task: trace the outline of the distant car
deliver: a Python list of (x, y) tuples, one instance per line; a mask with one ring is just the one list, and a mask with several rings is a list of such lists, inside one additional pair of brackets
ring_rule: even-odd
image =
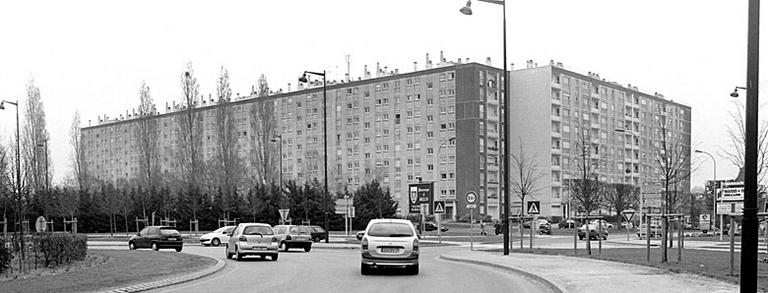
[(551, 224), (546, 220), (539, 220), (539, 226), (537, 230), (539, 234), (546, 234), (551, 235)]
[[(662, 230), (660, 225), (653, 222), (650, 226), (651, 231), (650, 233), (650, 237), (652, 238), (657, 237), (661, 237), (662, 235)], [(647, 232), (648, 228), (648, 224), (646, 223), (642, 223), (638, 226), (638, 230), (637, 235), (639, 239), (645, 239)]]
[(278, 240), (269, 224), (259, 223), (241, 223), (234, 228), (227, 243), (225, 255), (228, 260), (234, 256), (236, 260), (241, 261), (246, 255), (257, 255), (264, 259), (269, 256), (272, 261), (277, 261), (279, 256), (278, 251)]
[(229, 236), (235, 227), (236, 226), (227, 226), (216, 229), (212, 232), (200, 236), (199, 240), (202, 245), (207, 246), (212, 246), (216, 247), (223, 243), (227, 243), (229, 240)]
[(361, 274), (366, 275), (371, 273), (373, 268), (392, 268), (397, 267), (406, 269), (411, 274), (415, 275), (419, 273), (419, 237), (412, 222), (402, 219), (374, 219), (369, 222), (365, 231), (357, 234), (357, 239), (361, 241)]
[(310, 225), (311, 233), (311, 239), (315, 242), (319, 242), (326, 239), (327, 238), (327, 234), (325, 229), (318, 225)]
[(630, 222), (625, 221), (621, 222), (621, 224), (622, 228), (627, 229), (634, 229), (635, 227), (635, 226), (634, 222)]
[(568, 229), (575, 228), (575, 221), (571, 219), (567, 219), (569, 220), (561, 221), (558, 223), (558, 227), (559, 229), (568, 228)]
[(131, 237), (128, 242), (129, 249), (132, 250), (140, 248), (150, 248), (156, 251), (160, 249), (166, 249), (164, 248), (174, 249), (178, 252), (182, 251), (183, 245), (183, 240), (178, 230), (174, 227), (158, 226), (148, 226), (141, 230), (138, 234)]
[(608, 229), (613, 229), (614, 227), (614, 225), (604, 220), (593, 220), (590, 224), (592, 225), (599, 226), (599, 223), (602, 223), (602, 227)]
[[(424, 230), (427, 231), (436, 231), (438, 228), (436, 224), (431, 222), (425, 222), (424, 225)], [(440, 231), (445, 232), (449, 230), (450, 229), (444, 226), (440, 226)], [(417, 230), (420, 230), (420, 228), (421, 227), (417, 226)]]
[(289, 225), (276, 225), (273, 229), (275, 233), (281, 250), (283, 251), (287, 251), (291, 248), (303, 248), (305, 252), (310, 252), (312, 244), (311, 234), (311, 230), (309, 226)]
[(578, 229), (578, 236), (580, 240), (584, 240), (586, 237), (586, 230), (588, 225), (589, 233), (590, 233), (589, 237), (589, 240), (597, 240), (601, 236), (603, 240), (607, 240), (608, 232), (608, 230), (604, 227), (601, 235), (598, 235), (598, 226), (596, 225), (591, 224), (587, 225), (583, 225)]

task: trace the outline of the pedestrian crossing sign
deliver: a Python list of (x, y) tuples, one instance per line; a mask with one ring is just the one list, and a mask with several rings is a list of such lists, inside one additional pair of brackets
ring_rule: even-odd
[(538, 201), (530, 201), (526, 204), (528, 204), (528, 209), (527, 207), (528, 214), (540, 214), (540, 202)]
[(434, 201), (434, 205), (433, 210), (435, 214), (444, 214), (445, 212), (445, 202), (443, 201)]

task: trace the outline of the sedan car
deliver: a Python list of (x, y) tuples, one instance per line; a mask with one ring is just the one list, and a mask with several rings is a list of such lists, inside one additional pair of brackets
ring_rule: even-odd
[[(650, 237), (652, 238), (657, 237), (661, 237), (662, 235), (662, 229), (660, 225), (658, 224), (652, 223), (650, 226)], [(638, 230), (637, 235), (639, 239), (645, 239), (648, 229), (648, 224), (646, 223), (641, 223), (638, 228)]]
[(357, 234), (358, 240), (361, 240), (361, 274), (364, 275), (370, 274), (372, 269), (377, 268), (386, 268), (397, 267), (406, 269), (408, 272), (415, 275), (419, 273), (419, 237), (413, 224), (409, 220), (399, 219), (374, 219), (369, 222), (365, 231)]
[[(597, 240), (599, 236), (604, 240), (607, 240), (608, 232), (608, 231), (604, 226), (603, 229), (602, 234), (603, 235), (598, 235), (598, 227), (597, 225), (589, 224), (589, 240)], [(586, 237), (586, 233), (587, 225), (582, 225), (578, 230), (578, 236), (580, 240), (584, 240)]]
[(233, 230), (227, 243), (225, 254), (227, 259), (234, 257), (239, 261), (248, 255), (257, 255), (264, 259), (269, 256), (272, 261), (278, 261), (278, 240), (269, 224), (259, 223), (241, 223)]
[(310, 225), (311, 233), (311, 239), (315, 242), (319, 242), (326, 239), (327, 238), (327, 234), (325, 229), (318, 225)]
[(129, 249), (132, 250), (139, 248), (150, 248), (156, 251), (160, 249), (169, 248), (174, 249), (178, 252), (182, 251), (183, 245), (183, 241), (181, 235), (177, 229), (173, 227), (159, 226), (148, 226), (141, 230), (138, 234), (131, 237), (128, 242)]
[(614, 225), (604, 220), (594, 220), (589, 224), (597, 226), (601, 223), (602, 227), (608, 229), (613, 229), (614, 227)]
[(225, 226), (206, 234), (200, 236), (199, 240), (202, 245), (207, 246), (213, 246), (215, 247), (220, 245), (220, 243), (227, 243), (229, 239), (229, 236), (235, 227), (236, 226)]
[(303, 248), (305, 252), (310, 252), (312, 244), (311, 234), (311, 230), (309, 226), (287, 225), (276, 225), (273, 229), (279, 244), (280, 249), (283, 251), (287, 251), (291, 248)]
[[(424, 230), (427, 231), (436, 231), (438, 228), (436, 224), (431, 222), (425, 222), (424, 225)], [(445, 232), (449, 230), (449, 228), (442, 226), (441, 228), (440, 226), (440, 231)], [(417, 226), (417, 228), (421, 228), (419, 227)]]

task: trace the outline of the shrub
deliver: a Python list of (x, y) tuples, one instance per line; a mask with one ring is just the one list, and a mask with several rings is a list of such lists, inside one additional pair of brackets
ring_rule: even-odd
[(50, 233), (39, 236), (39, 241), (38, 248), (44, 259), (44, 263), (46, 266), (66, 264), (74, 260), (82, 260), (85, 258), (87, 251), (87, 237), (82, 234), (56, 233)]
[(8, 247), (7, 247), (5, 242), (3, 238), (0, 238), (0, 273), (4, 273), (10, 266), (12, 258), (12, 250)]

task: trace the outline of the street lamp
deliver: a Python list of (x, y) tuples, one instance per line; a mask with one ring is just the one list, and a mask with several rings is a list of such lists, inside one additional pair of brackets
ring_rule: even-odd
[[(504, 202), (502, 223), (504, 236), (503, 255), (509, 255), (510, 244), (509, 215), (509, 204), (510, 200), (509, 189), (509, 168), (510, 170), (509, 155), (510, 151), (509, 146), (509, 135), (508, 131), (509, 125), (508, 118), (509, 108), (509, 104), (506, 100), (508, 99), (507, 56), (506, 15), (506, 9), (505, 5), (506, 1), (492, 0), (477, 0), (477, 1), (501, 5), (503, 18), (502, 24), (503, 28), (503, 64), (504, 86), (504, 99), (501, 101), (504, 103), (503, 112), (503, 132), (504, 153), (503, 157), (504, 171), (504, 175), (503, 200)], [(460, 9), (461, 14), (472, 15), (471, 4), (471, 0), (468, 0), (465, 6)]]
[(283, 190), (283, 175), (282, 158), (283, 160), (282, 151), (282, 139), (281, 135), (275, 134), (273, 134), (273, 138), (272, 136), (271, 142), (277, 142), (278, 144), (280, 161), (279, 159), (279, 169), (280, 167), (279, 178), (280, 190)]
[[(4, 110), (5, 108), (4, 104), (8, 104), (12, 105), (16, 107), (16, 161), (17, 165), (16, 172), (16, 178), (17, 208), (19, 228), (16, 233), (20, 233), (19, 231), (23, 229), (23, 224), (22, 217), (23, 219), (22, 204), (21, 188), (20, 169), (20, 146), (19, 123), (19, 111), (18, 100), (15, 102), (8, 101), (3, 99), (0, 103), (0, 110)], [(21, 243), (21, 257), (19, 260), (20, 269), (23, 271), (23, 261), (25, 257), (24, 243), (23, 238), (23, 233), (22, 231), (19, 238)]]
[[(716, 216), (717, 203), (716, 180), (716, 160), (713, 155), (705, 151), (699, 150), (695, 150), (695, 153), (700, 153), (708, 155), (712, 160), (713, 162), (713, 184), (712, 188), (713, 196), (713, 203), (712, 220), (714, 223)], [(721, 240), (723, 240), (723, 230), (722, 228), (723, 222), (721, 218), (720, 239)], [(735, 90), (734, 92), (738, 97), (738, 92), (737, 94)], [(712, 229), (714, 230), (714, 224)]]
[(329, 233), (328, 202), (328, 176), (327, 172), (328, 168), (327, 161), (327, 114), (326, 83), (326, 73), (324, 70), (321, 74), (320, 72), (305, 71), (302, 75), (298, 80), (299, 82), (304, 83), (308, 82), (307, 75), (315, 75), (323, 77), (323, 130), (324, 152), (324, 192), (326, 207), (325, 205), (324, 217), (325, 222), (324, 226), (326, 235), (325, 240), (326, 243), (329, 243)]
[(747, 90), (747, 88), (745, 87), (736, 86), (734, 89), (734, 91), (729, 95), (734, 98), (735, 98), (739, 97), (738, 90)]

